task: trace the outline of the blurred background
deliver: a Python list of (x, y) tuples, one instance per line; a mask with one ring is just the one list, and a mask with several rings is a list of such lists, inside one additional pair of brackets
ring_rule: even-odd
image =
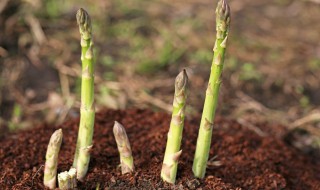
[[(95, 85), (97, 110), (108, 108), (116, 109), (137, 108), (146, 108), (170, 113), (174, 89), (174, 78), (183, 68), (187, 69), (190, 81), (187, 115), (192, 117), (201, 115), (207, 82), (209, 75), (215, 37), (215, 8), (218, 0), (126, 0), (0, 0), (0, 131), (14, 131), (35, 126), (40, 123), (59, 124), (70, 118), (79, 117), (80, 96), (80, 75), (81, 71), (79, 33), (75, 18), (76, 11), (81, 7), (87, 10), (92, 17), (95, 47), (96, 63)], [(254, 125), (261, 123), (277, 123), (285, 126), (290, 130), (299, 130), (301, 134), (308, 134), (307, 143), (319, 146), (320, 126), (320, 42), (320, 0), (229, 0), (232, 14), (231, 29), (228, 44), (219, 103), (218, 114), (234, 119), (258, 132)]]

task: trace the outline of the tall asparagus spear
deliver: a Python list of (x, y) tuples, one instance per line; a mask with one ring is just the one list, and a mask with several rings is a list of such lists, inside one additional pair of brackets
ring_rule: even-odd
[(56, 185), (57, 168), (58, 162), (58, 156), (60, 149), (62, 141), (63, 134), (61, 129), (57, 130), (52, 134), (52, 135), (49, 142), (46, 155), (46, 159), (44, 173), (44, 185), (49, 188), (51, 189), (55, 189)]
[(164, 181), (174, 184), (176, 179), (176, 175), (178, 166), (178, 159), (182, 152), (180, 149), (181, 142), (183, 129), (184, 125), (185, 111), (185, 106), (187, 94), (186, 91), (188, 79), (185, 69), (176, 77), (175, 84), (175, 91), (173, 103), (172, 120), (171, 118), (170, 128), (168, 133), (166, 149), (163, 163), (161, 172), (161, 176)]
[(229, 6), (225, 0), (219, 0), (216, 10), (216, 32), (217, 30), (215, 45), (213, 49), (214, 53), (208, 87), (207, 88), (205, 101), (202, 115), (198, 137), (197, 142), (195, 155), (193, 165), (193, 172), (195, 177), (202, 178), (205, 176), (206, 167), (211, 143), (212, 130), (216, 107), (217, 107), (217, 104), (219, 89), (221, 83), (221, 79), (220, 79), (223, 67), (226, 45), (229, 30), (230, 20), (230, 10)]
[(94, 126), (95, 111), (94, 104), (94, 69), (93, 52), (92, 31), (91, 20), (87, 12), (81, 8), (80, 8), (76, 14), (77, 22), (78, 23), (81, 36), (81, 42), (82, 52), (81, 56), (82, 66), (81, 96), (81, 105), (80, 112), (81, 116), (76, 149), (73, 166), (77, 171), (77, 179), (82, 180), (87, 172), (90, 159), (90, 151), (92, 147), (92, 142)]
[(119, 122), (115, 121), (113, 131), (117, 145), (120, 156), (120, 159), (122, 174), (129, 173), (133, 171), (134, 171), (134, 165), (133, 160), (131, 147), (125, 130), (124, 128)]

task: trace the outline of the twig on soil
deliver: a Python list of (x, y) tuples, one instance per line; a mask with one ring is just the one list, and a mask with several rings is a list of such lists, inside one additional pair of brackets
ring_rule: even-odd
[(26, 17), (26, 20), (31, 29), (32, 32), (35, 38), (39, 45), (40, 45), (47, 41), (47, 39), (43, 30), (42, 29), (41, 25), (38, 19), (33, 16), (32, 14), (28, 14)]
[(34, 179), (37, 174), (38, 174), (42, 167), (44, 167), (44, 165), (41, 165), (34, 175), (32, 176), (32, 180), (31, 187), (33, 187), (34, 183)]
[(0, 57), (6, 57), (8, 55), (8, 51), (2, 47), (0, 45)]
[(304, 125), (308, 123), (315, 122), (316, 122), (320, 121), (320, 111), (318, 110), (317, 110), (312, 113), (311, 113), (304, 117), (296, 120), (293, 122), (291, 124), (289, 128), (289, 129), (293, 129), (298, 127), (302, 127)]
[(207, 167), (211, 167), (209, 166), (214, 167), (218, 167), (222, 165), (222, 162), (218, 160), (214, 160), (219, 157), (217, 156), (219, 155), (216, 155), (214, 156), (210, 159), (208, 160)]
[(163, 101), (162, 100), (150, 95), (147, 93), (143, 91), (141, 91), (139, 98), (140, 99), (144, 100), (145, 102), (149, 103), (166, 111), (169, 112), (172, 110), (172, 105), (168, 104)]
[(67, 76), (68, 75), (62, 74), (64, 73), (59, 72), (59, 76), (61, 88), (62, 96), (65, 97), (69, 97), (70, 95), (70, 89), (69, 80)]
[(320, 4), (320, 0), (306, 0), (304, 1), (309, 1), (315, 3)]
[(262, 137), (268, 136), (267, 135), (267, 134), (257, 127), (253, 125), (245, 120), (241, 118), (238, 118), (237, 121), (239, 123), (245, 127), (251, 130), (257, 134), (258, 135)]
[(241, 118), (243, 114), (249, 111), (254, 111), (259, 113), (259, 115), (264, 116), (266, 120), (271, 121), (277, 120), (278, 121), (282, 124), (284, 125), (288, 125), (289, 124), (289, 120), (285, 113), (281, 111), (271, 109), (265, 106), (261, 103), (244, 93), (245, 92), (238, 91), (236, 94), (237, 98), (243, 102), (235, 102), (237, 108), (233, 112), (232, 114), (234, 118)]
[(7, 5), (9, 1), (10, 0), (2, 0), (0, 3), (0, 15), (1, 13), (5, 8)]

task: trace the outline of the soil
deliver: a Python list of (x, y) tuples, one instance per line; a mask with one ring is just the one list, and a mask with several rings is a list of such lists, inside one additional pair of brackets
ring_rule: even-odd
[[(283, 127), (275, 125), (269, 126), (257, 126), (269, 135), (261, 137), (245, 126), (241, 125), (234, 121), (218, 117), (215, 125), (210, 155), (211, 161), (209, 162), (205, 179), (201, 180), (194, 178), (191, 170), (197, 135), (199, 119), (186, 120), (182, 145), (183, 153), (180, 160), (176, 185), (170, 185), (163, 183), (160, 177), (160, 173), (168, 128), (170, 120), (170, 115), (163, 113), (157, 113), (147, 110), (130, 109), (126, 111), (105, 110), (96, 115), (94, 138), (94, 147), (88, 173), (84, 182), (79, 183), (79, 189), (94, 189), (99, 185), (101, 189), (199, 189), (232, 190), (248, 189), (252, 190), (265, 189), (320, 190), (320, 161), (314, 156), (306, 155), (289, 146), (282, 139)], [(5, 136), (0, 139), (0, 189), (44, 189), (42, 183), (46, 148), (51, 134), (58, 128), (63, 128), (64, 137), (59, 157), (58, 172), (67, 170), (71, 167), (76, 140), (79, 119), (75, 119), (66, 122), (60, 126), (53, 126), (43, 125), (33, 129)], [(133, 174), (122, 175), (118, 166), (119, 158), (112, 130), (115, 119), (125, 126), (132, 146), (136, 170)]]

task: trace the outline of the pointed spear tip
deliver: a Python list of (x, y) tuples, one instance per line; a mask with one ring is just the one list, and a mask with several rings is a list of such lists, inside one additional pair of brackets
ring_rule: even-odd
[(90, 17), (87, 11), (86, 11), (82, 8), (81, 8), (77, 11), (76, 16), (77, 23), (79, 26), (80, 32), (84, 39), (88, 39), (91, 38), (91, 34), (92, 30), (91, 21)]
[(184, 68), (182, 72), (183, 72), (183, 76), (184, 74), (187, 78), (188, 77), (187, 74), (187, 70)]
[(180, 90), (186, 87), (188, 80), (188, 76), (186, 70), (187, 69), (182, 69), (184, 70), (180, 72), (176, 78), (175, 83), (176, 88)]
[(57, 130), (53, 133), (55, 133), (60, 136), (64, 135), (63, 134), (62, 129), (61, 128)]
[(123, 132), (124, 131), (124, 127), (121, 125), (123, 124), (121, 124), (117, 121), (115, 121), (114, 124), (113, 130), (114, 134), (118, 134)]
[(229, 19), (230, 17), (230, 8), (228, 4), (227, 0), (220, 0), (218, 3), (218, 5), (216, 11), (216, 12), (220, 19), (225, 20)]
[(122, 128), (122, 125), (117, 121), (115, 121), (114, 124), (114, 128), (120, 128), (118, 127)]
[(56, 142), (56, 143), (61, 141), (63, 136), (62, 129), (61, 128), (57, 130), (52, 134), (52, 136), (51, 137), (54, 142)]
[(85, 23), (83, 22), (85, 22), (88, 15), (88, 13), (82, 8), (81, 8), (77, 11), (76, 16), (76, 17), (78, 25), (83, 24)]

